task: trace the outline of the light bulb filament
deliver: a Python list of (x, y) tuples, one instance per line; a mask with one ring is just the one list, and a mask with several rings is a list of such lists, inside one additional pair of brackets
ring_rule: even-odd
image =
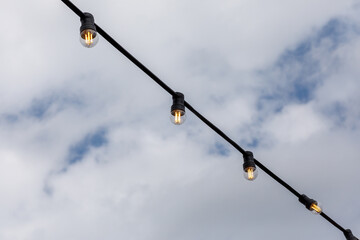
[(85, 42), (87, 45), (91, 45), (93, 42), (93, 35), (89, 30), (85, 35)]
[(247, 169), (247, 175), (249, 180), (253, 180), (254, 178), (254, 172), (253, 167), (252, 169), (251, 167)]
[(181, 122), (181, 112), (179, 111), (175, 111), (175, 124), (180, 124)]
[(322, 211), (322, 210), (317, 204), (313, 203), (310, 208), (314, 211), (318, 213), (321, 213)]

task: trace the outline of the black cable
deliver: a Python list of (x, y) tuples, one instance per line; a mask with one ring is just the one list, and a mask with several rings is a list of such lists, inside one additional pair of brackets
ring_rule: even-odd
[(126, 50), (118, 43), (108, 34), (99, 26), (95, 24), (97, 32), (101, 35), (112, 45), (126, 57), (146, 74), (162, 87), (165, 90), (170, 94), (173, 95), (175, 94), (175, 91), (173, 90), (168, 86), (153, 73), (132, 55)]
[[(146, 74), (156, 82), (165, 90), (170, 94), (173, 95), (175, 94), (175, 91), (173, 90), (162, 81), (139, 61), (126, 50), (118, 43), (108, 34), (99, 26), (95, 24), (97, 32), (101, 35), (112, 45), (125, 56), (133, 63), (138, 67)], [(62, 0), (62, 2), (63, 2), (81, 18), (84, 17), (84, 13), (71, 2), (68, 0)]]
[[(139, 68), (147, 75), (157, 83), (165, 90), (174, 97), (175, 91), (168, 86), (159, 78), (147, 68), (139, 61), (118, 43), (108, 34), (99, 26), (95, 24), (97, 32), (101, 35), (112, 45), (120, 52)], [(185, 105), (187, 109), (188, 109), (202, 121), (234, 147), (236, 149), (245, 156), (247, 152), (242, 148), (217, 127), (206, 118), (193, 108), (189, 103), (185, 101)], [(276, 181), (280, 184), (287, 189), (297, 197), (300, 198), (301, 194), (280, 178), (258, 161), (259, 160), (254, 159), (255, 164), (266, 173)], [(61, 0), (81, 18), (84, 16), (84, 13), (68, 0)], [(345, 234), (346, 230), (324, 213), (319, 214), (336, 227)]]
[(336, 222), (328, 216), (323, 212), (322, 212), (319, 214), (329, 222), (332, 224), (341, 231), (345, 234), (346, 232), (346, 230)]
[(259, 160), (254, 159), (255, 164), (266, 173), (276, 181), (286, 188), (287, 189), (292, 193), (298, 198), (302, 195), (299, 193), (293, 188), (288, 184), (285, 182), (271, 171), (258, 161)]
[(65, 4), (76, 14), (81, 18), (85, 16), (84, 13), (71, 2), (68, 0), (60, 0)]
[[(95, 24), (97, 32), (113, 46), (138, 67), (146, 74), (157, 83), (165, 90), (170, 94), (173, 95), (176, 93), (159, 78), (146, 67), (124, 48), (99, 26)], [(188, 103), (185, 100), (185, 106), (207, 125), (222, 137), (244, 155), (246, 151), (237, 144), (217, 127), (197, 111)], [(84, 14), (72, 3), (68, 0), (61, 0), (80, 17)]]
[(213, 130), (219, 135), (222, 137), (229, 143), (234, 147), (240, 152), (244, 155), (246, 154), (246, 151), (237, 144), (230, 138), (217, 127), (202, 115), (192, 107), (189, 103), (185, 101), (185, 105), (188, 110), (189, 110), (201, 120)]

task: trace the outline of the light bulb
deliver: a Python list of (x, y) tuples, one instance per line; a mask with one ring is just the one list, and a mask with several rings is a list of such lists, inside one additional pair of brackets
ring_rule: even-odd
[(179, 92), (175, 92), (173, 96), (172, 95), (173, 101), (173, 103), (171, 107), (170, 115), (170, 119), (172, 123), (176, 125), (180, 125), (184, 123), (186, 119), (185, 104), (184, 96), (183, 94)]
[(89, 13), (84, 13), (84, 16), (80, 19), (81, 21), (80, 34), (80, 41), (83, 46), (89, 48), (91, 48), (95, 46), (99, 40), (99, 37), (97, 32), (96, 31), (95, 21), (93, 15)]
[(252, 152), (248, 151), (245, 151), (247, 152), (243, 155), (244, 161), (243, 168), (244, 172), (244, 176), (247, 180), (251, 181), (255, 180), (258, 174), (258, 172), (254, 161), (254, 157)]
[(255, 167), (249, 167), (244, 170), (244, 175), (245, 179), (250, 180), (248, 181), (252, 181), (256, 179), (258, 174), (257, 168)]
[(316, 214), (321, 214), (322, 210), (322, 209), (320, 205), (317, 201), (308, 197), (304, 194), (303, 194), (299, 196), (299, 200), (303, 205), (304, 203), (305, 207), (313, 213)]
[(182, 110), (175, 110), (171, 111), (171, 113), (170, 118), (172, 123), (176, 125), (180, 125), (184, 123), (186, 119), (186, 112)]
[(320, 214), (322, 211), (322, 210), (319, 203), (315, 202), (311, 204), (310, 209), (312, 213), (316, 214)]
[(80, 41), (83, 46), (88, 48), (92, 48), (93, 47), (98, 43), (99, 39), (97, 32), (91, 29), (84, 29), (80, 34)]

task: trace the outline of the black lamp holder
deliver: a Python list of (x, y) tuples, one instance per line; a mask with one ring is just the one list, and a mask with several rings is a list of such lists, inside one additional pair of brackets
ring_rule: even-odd
[(183, 110), (181, 111), (185, 112), (185, 105), (184, 94), (183, 94), (179, 92), (175, 92), (175, 93), (172, 97), (173, 101), (173, 105), (171, 107), (171, 112), (175, 111), (176, 110)]
[(303, 194), (299, 197), (299, 201), (303, 204), (304, 204), (307, 209), (311, 210), (311, 208), (312, 204), (316, 204), (316, 205), (318, 204), (316, 200), (310, 198), (304, 194)]
[(255, 169), (256, 169), (256, 165), (254, 161), (254, 157), (252, 152), (250, 151), (246, 151), (246, 152), (243, 156), (244, 161), (243, 166), (244, 171), (247, 171), (245, 170), (251, 167)]
[(347, 240), (360, 240), (357, 238), (353, 235), (351, 230), (350, 229), (346, 229), (344, 233), (345, 236)]
[(80, 18), (81, 23), (80, 32), (85, 31), (83, 30), (90, 29), (96, 31), (95, 21), (93, 15), (91, 13), (85, 12), (83, 17)]

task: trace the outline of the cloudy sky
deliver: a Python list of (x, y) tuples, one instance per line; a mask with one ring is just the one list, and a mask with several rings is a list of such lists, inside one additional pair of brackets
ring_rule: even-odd
[[(59, 0), (38, 0), (34, 1), (3, 1), (0, 11), (2, 30), (0, 44), (0, 240), (119, 240), (213, 240), (266, 239), (287, 240), (320, 239), (335, 240), (344, 239), (343, 234), (322, 218), (307, 211), (294, 196), (260, 170), (256, 181), (248, 182), (242, 176), (242, 156), (189, 112), (186, 124), (177, 127), (170, 123), (169, 114), (172, 101), (170, 96), (114, 49), (102, 38), (94, 49), (83, 48), (79, 41), (79, 18)], [(253, 150), (255, 157), (299, 191), (319, 201), (325, 212), (346, 228), (351, 228), (356, 236), (360, 236), (360, 147), (360, 67), (360, 2), (356, 0), (224, 0), (220, 1), (174, 0), (73, 0), (80, 9), (93, 13), (97, 23), (176, 91), (183, 92), (187, 101), (247, 150)]]

